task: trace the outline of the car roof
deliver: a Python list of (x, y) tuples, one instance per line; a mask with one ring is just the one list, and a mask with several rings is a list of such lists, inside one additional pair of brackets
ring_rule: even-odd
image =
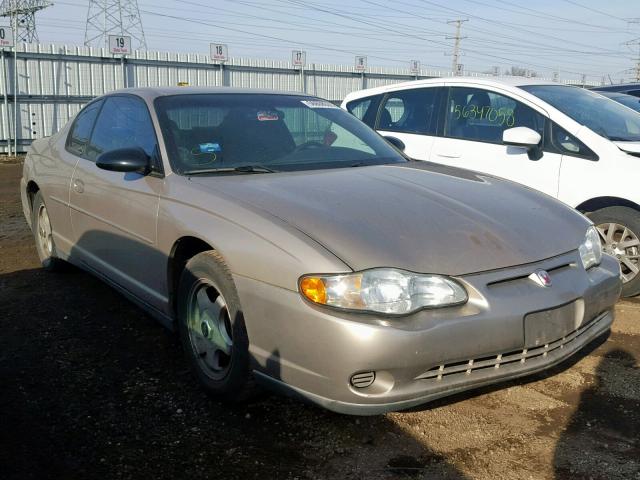
[(623, 84), (618, 84), (608, 85), (593, 87), (593, 90), (600, 91), (618, 91), (622, 92), (630, 90), (636, 90), (640, 89), (640, 83), (627, 83)]
[(530, 78), (522, 77), (487, 77), (461, 76), (459, 77), (442, 77), (420, 80), (416, 80), (382, 86), (351, 93), (346, 97), (350, 99), (368, 96), (389, 91), (400, 90), (406, 88), (414, 88), (422, 86), (437, 85), (447, 84), (448, 85), (453, 85), (458, 83), (480, 85), (488, 87), (502, 87), (515, 88), (533, 85), (542, 85), (565, 86), (567, 85), (555, 82), (539, 80), (534, 77)]
[(601, 95), (611, 98), (618, 98), (623, 97), (638, 98), (620, 91), (598, 90), (595, 90), (594, 88), (594, 91)]
[(179, 95), (198, 94), (219, 94), (276, 95), (290, 95), (310, 97), (315, 97), (302, 92), (284, 91), (265, 89), (244, 88), (224, 87), (207, 87), (177, 86), (173, 87), (169, 86), (157, 87), (126, 88), (113, 91), (104, 96), (108, 96), (126, 93), (135, 95), (151, 101), (158, 97)]

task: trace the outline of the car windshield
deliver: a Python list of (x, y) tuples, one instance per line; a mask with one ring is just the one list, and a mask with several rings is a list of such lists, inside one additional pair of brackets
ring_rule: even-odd
[(260, 173), (362, 166), (407, 162), (405, 158), (376, 133), (353, 116), (325, 100), (304, 96), (267, 94), (184, 94), (157, 98), (155, 104), (172, 167), (178, 174), (239, 173)]
[(596, 133), (613, 141), (640, 141), (640, 114), (616, 102), (597, 93), (577, 87), (556, 85), (532, 85), (520, 87), (551, 105), (581, 124), (589, 128)]

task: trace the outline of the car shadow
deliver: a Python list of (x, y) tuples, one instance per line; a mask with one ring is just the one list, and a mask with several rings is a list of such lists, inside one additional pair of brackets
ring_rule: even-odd
[[(433, 450), (387, 416), (355, 417), (340, 415), (267, 392), (249, 404), (225, 405), (210, 398), (200, 389), (184, 361), (178, 338), (106, 284), (75, 267), (57, 275), (36, 268), (0, 274), (0, 389), (0, 467), (3, 479), (75, 478), (263, 478), (353, 478), (357, 479), (398, 478), (460, 479), (466, 478), (449, 457)], [(279, 372), (276, 351), (269, 368)]]

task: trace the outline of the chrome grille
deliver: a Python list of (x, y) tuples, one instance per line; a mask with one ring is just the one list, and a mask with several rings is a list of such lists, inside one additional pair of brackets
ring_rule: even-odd
[(590, 331), (598, 326), (606, 315), (601, 315), (593, 321), (577, 329), (565, 336), (547, 344), (532, 348), (502, 353), (495, 355), (453, 363), (448, 363), (434, 366), (424, 373), (416, 377), (416, 379), (433, 380), (438, 381), (455, 376), (466, 376), (471, 375), (475, 372), (488, 369), (499, 369), (508, 365), (519, 364), (524, 364), (528, 361), (540, 357), (544, 358), (556, 350), (563, 349)]

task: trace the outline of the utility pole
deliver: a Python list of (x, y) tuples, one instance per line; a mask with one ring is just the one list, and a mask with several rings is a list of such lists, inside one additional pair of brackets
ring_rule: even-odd
[(38, 43), (38, 37), (36, 29), (35, 14), (38, 11), (53, 5), (52, 2), (44, 0), (3, 0), (0, 6), (0, 17), (9, 17), (12, 23), (17, 30), (14, 34), (17, 42)]
[(458, 19), (450, 21), (446, 22), (449, 24), (455, 25), (455, 36), (451, 37), (449, 36), (445, 39), (451, 39), (455, 40), (453, 53), (452, 54), (453, 58), (452, 63), (452, 70), (454, 75), (460, 75), (459, 68), (459, 58), (461, 54), (460, 49), (460, 41), (468, 37), (461, 37), (461, 28), (463, 23), (468, 21), (468, 19)]
[(133, 48), (147, 50), (147, 45), (137, 0), (89, 0), (89, 4), (85, 29), (85, 46), (93, 46), (108, 47), (109, 35), (128, 36), (132, 38)]

